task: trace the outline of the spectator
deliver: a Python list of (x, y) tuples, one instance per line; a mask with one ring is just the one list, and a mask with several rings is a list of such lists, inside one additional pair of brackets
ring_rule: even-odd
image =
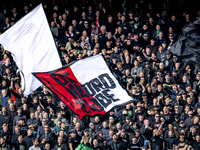
[(32, 140), (33, 146), (30, 147), (29, 150), (42, 150), (40, 149), (42, 148), (38, 147), (39, 141), (38, 143), (38, 139), (33, 138), (35, 139)]

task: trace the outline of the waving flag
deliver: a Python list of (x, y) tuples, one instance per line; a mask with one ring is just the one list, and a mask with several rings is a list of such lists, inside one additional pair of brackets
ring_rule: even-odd
[(14, 55), (14, 59), (18, 67), (21, 71), (21, 76), (23, 80), (22, 86), (24, 95), (26, 96), (38, 88), (42, 83), (34, 77), (31, 73), (36, 72), (49, 71), (60, 68), (62, 65), (56, 48), (55, 43), (46, 18), (42, 5), (41, 4), (26, 15), (0, 36), (0, 43), (3, 45), (4, 49), (10, 51)]
[(199, 66), (200, 64), (200, 29), (200, 17), (199, 19), (194, 22), (195, 23), (190, 23), (190, 24), (183, 28), (182, 33), (179, 37), (178, 41), (177, 42), (173, 44), (170, 50), (172, 53), (178, 56), (182, 59), (191, 61), (197, 63)]
[(121, 86), (109, 69), (104, 59), (101, 55), (95, 55), (95, 56), (78, 61), (70, 65), (50, 72), (40, 73), (32, 73), (43, 83), (60, 99), (75, 113), (79, 116), (80, 120), (84, 115), (89, 115), (93, 116), (97, 114), (104, 114), (109, 111), (114, 107), (120, 105), (132, 102), (133, 98), (129, 96), (126, 90), (121, 87)]

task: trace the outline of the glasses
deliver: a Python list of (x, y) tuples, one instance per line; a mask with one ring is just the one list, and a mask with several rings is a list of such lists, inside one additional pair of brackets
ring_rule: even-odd
[(159, 116), (154, 116), (157, 117), (161, 117)]
[(85, 23), (83, 24), (87, 24), (89, 23)]

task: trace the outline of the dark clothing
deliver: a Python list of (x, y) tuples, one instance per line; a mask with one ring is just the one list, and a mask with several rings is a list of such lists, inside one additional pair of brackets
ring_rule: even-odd
[(127, 148), (127, 149), (132, 150), (140, 150), (140, 146), (141, 145), (137, 144), (130, 143)]
[(123, 149), (121, 141), (119, 139), (116, 143), (114, 140), (110, 142), (106, 145), (106, 149), (107, 147), (111, 150), (122, 150)]
[(77, 135), (75, 138), (71, 137), (69, 139), (69, 143), (72, 143), (73, 150), (74, 149), (77, 147), (79, 146), (77, 145), (79, 145), (81, 140), (80, 139)]

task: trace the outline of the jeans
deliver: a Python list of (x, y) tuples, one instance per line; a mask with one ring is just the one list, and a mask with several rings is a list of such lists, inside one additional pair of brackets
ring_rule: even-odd
[(150, 140), (145, 140), (144, 142), (144, 146), (146, 146), (148, 150)]

